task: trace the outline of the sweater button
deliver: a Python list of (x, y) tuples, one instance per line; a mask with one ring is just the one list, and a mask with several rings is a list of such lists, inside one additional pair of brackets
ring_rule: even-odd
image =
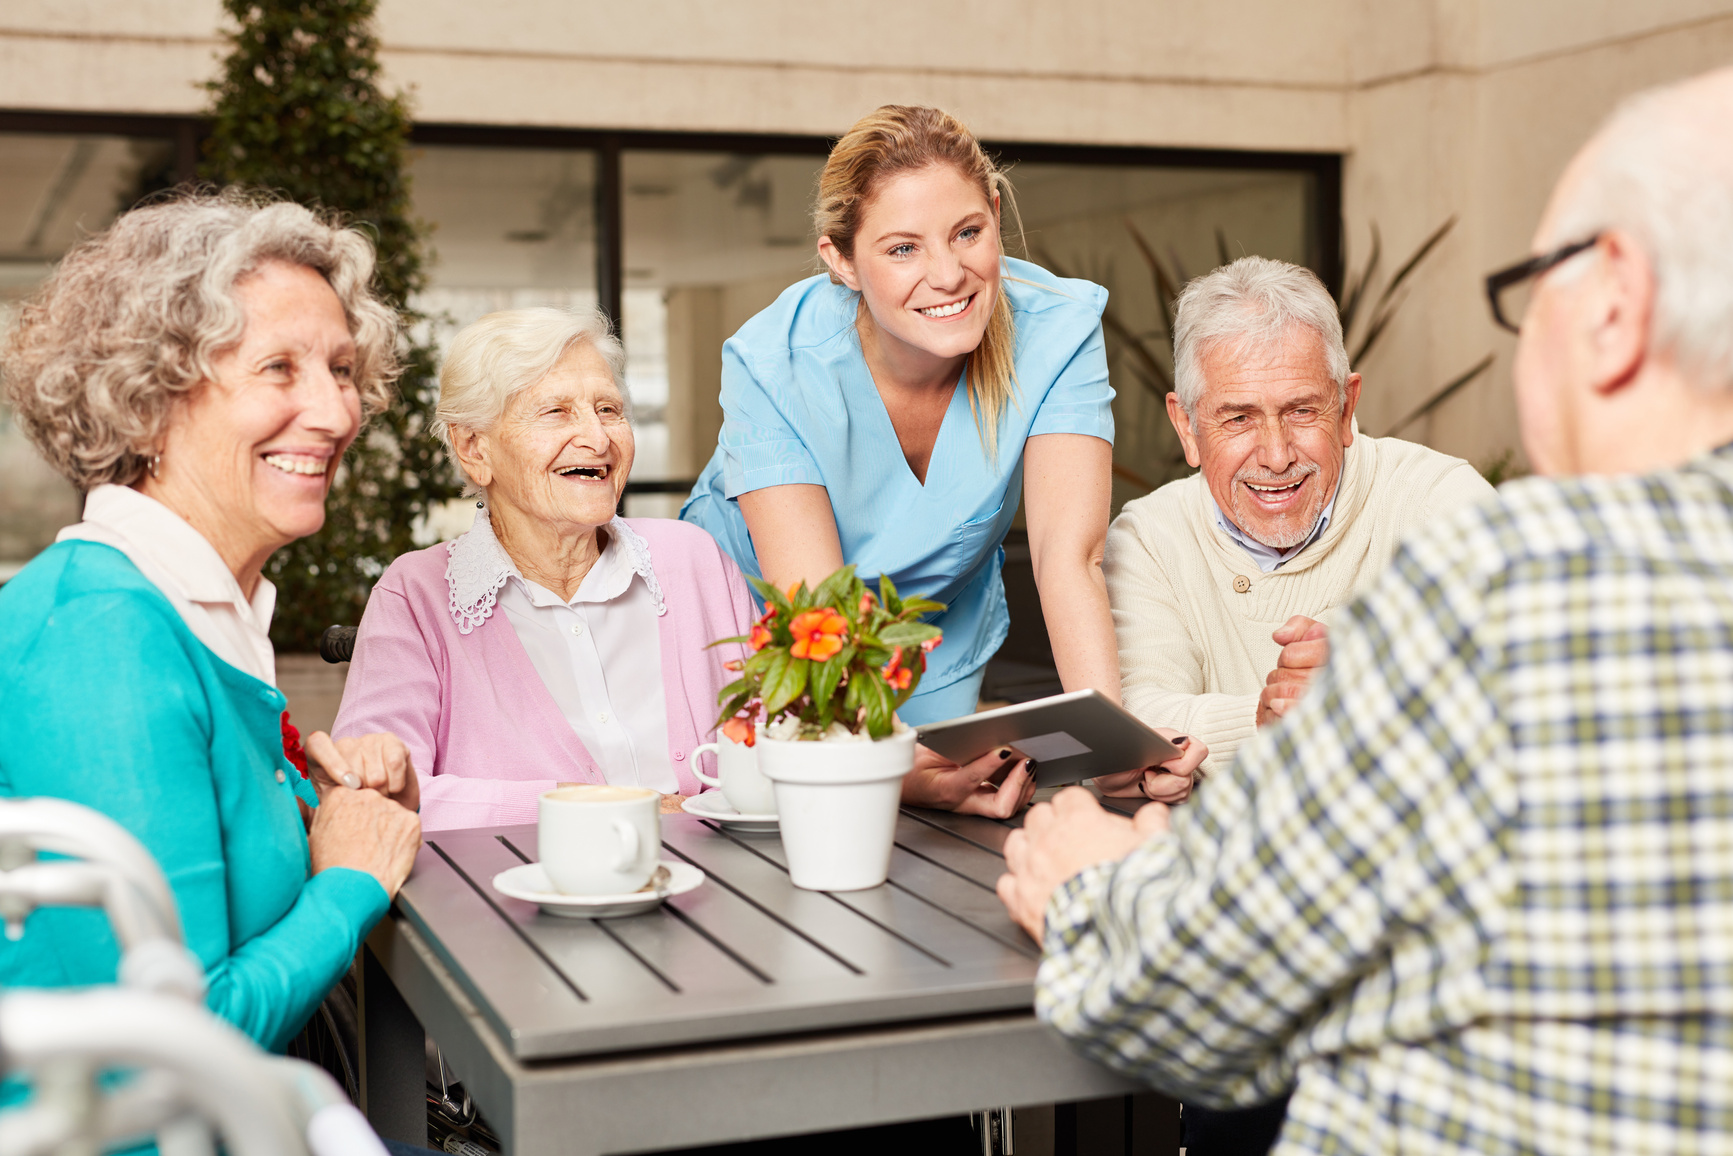
[(285, 772), (279, 769), (275, 772), (275, 776), (278, 783), (281, 784), (286, 782), (286, 777)]
[(1236, 575), (1233, 580), (1233, 589), (1238, 593), (1244, 593), (1248, 592), (1251, 586), (1251, 581), (1246, 575)]
[(685, 757), (685, 751), (676, 751), (673, 758), (677, 761), (683, 761)]

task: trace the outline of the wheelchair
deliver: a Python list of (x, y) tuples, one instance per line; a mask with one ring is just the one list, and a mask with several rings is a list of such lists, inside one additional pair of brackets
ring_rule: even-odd
[(105, 911), (122, 951), (117, 986), (83, 990), (9, 991), (0, 994), (0, 1065), (7, 1080), (27, 1079), (31, 1093), (25, 1102), (0, 1109), (0, 1156), (80, 1156), (155, 1142), (163, 1156), (214, 1156), (219, 1150), (239, 1156), (386, 1156), (386, 1149), (338, 1084), (323, 1069), (300, 1060), (271, 1056), (204, 1008), (204, 969), (184, 945), (175, 898), (153, 857), (123, 827), (96, 811), (63, 800), (0, 798), (0, 917), (10, 938), (21, 938), (27, 917), (40, 907), (95, 907)]

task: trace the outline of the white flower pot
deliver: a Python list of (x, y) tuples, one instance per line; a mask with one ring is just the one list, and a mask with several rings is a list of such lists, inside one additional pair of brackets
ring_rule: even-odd
[(887, 877), (903, 778), (913, 768), (916, 732), (910, 727), (879, 741), (780, 741), (758, 734), (759, 771), (774, 784), (783, 843), (793, 884), (804, 889), (824, 891), (864, 890), (882, 885)]

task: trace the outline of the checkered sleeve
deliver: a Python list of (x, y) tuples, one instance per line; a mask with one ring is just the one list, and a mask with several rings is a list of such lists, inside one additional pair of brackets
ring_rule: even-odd
[(1501, 840), (1517, 809), (1505, 728), (1494, 695), (1499, 653), (1477, 634), (1488, 577), (1468, 559), (1498, 553), (1482, 524), (1483, 551), (1464, 550), (1461, 526), (1403, 548), (1388, 572), (1350, 608), (1332, 637), (1332, 661), (1282, 724), (1259, 731), (1227, 772), (1202, 785), (1192, 805), (1174, 810), (1174, 827), (1119, 862), (1086, 870), (1057, 892), (1047, 911), (1046, 954), (1037, 981), (1037, 1012), (1092, 1057), (1182, 1096), (1217, 1105), (1257, 1103), (1289, 1089), (1302, 1054), (1422, 1038), (1474, 1016), (1483, 1004), (1479, 966), (1501, 919), (1512, 876)]

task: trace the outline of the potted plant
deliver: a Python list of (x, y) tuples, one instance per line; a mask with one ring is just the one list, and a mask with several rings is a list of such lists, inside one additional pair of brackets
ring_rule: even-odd
[(879, 886), (886, 878), (902, 779), (914, 765), (915, 732), (897, 721), (895, 712), (913, 694), (926, 667), (926, 655), (940, 643), (943, 633), (920, 617), (943, 610), (944, 605), (921, 597), (901, 598), (890, 578), (881, 576), (875, 596), (848, 565), (811, 589), (802, 581), (785, 592), (762, 580), (751, 579), (766, 608), (750, 633), (715, 643), (746, 643), (753, 654), (728, 665), (742, 677), (722, 690), (719, 726), (724, 738), (757, 748), (760, 770), (774, 785), (791, 878), (797, 886), (815, 890), (855, 890)]

